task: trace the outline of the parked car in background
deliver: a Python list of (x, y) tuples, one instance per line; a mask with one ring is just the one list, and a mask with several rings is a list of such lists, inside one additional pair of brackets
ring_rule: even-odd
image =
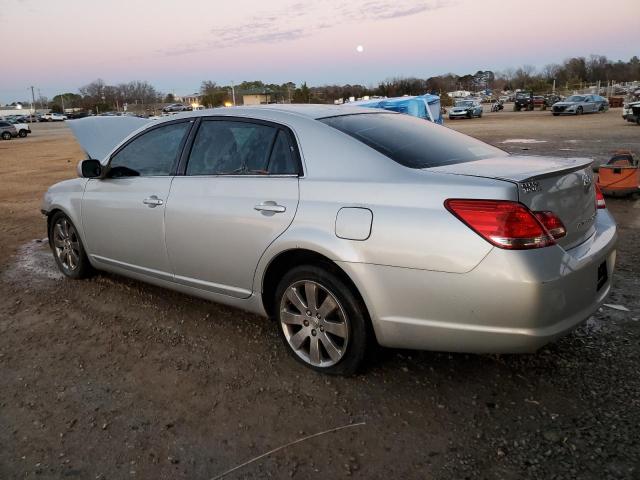
[(534, 108), (539, 107), (537, 108), (544, 109), (544, 97), (542, 96), (537, 96), (537, 95), (533, 97)]
[(518, 111), (525, 110), (532, 111), (534, 108), (534, 97), (532, 92), (526, 92), (522, 91), (516, 93), (514, 103), (514, 111)]
[(574, 329), (599, 308), (610, 290), (616, 252), (616, 225), (595, 188), (591, 159), (516, 156), (453, 130), (412, 116), (376, 109), (326, 105), (271, 105), (203, 110), (156, 120), (95, 117), (72, 121), (69, 126), (90, 158), (78, 163), (79, 178), (58, 183), (46, 192), (42, 206), (53, 256), (62, 273), (73, 280), (88, 276), (93, 268), (114, 272), (271, 317), (291, 357), (318, 371), (335, 374), (354, 373), (372, 341), (388, 347), (466, 352), (531, 352)]
[(624, 105), (623, 110), (622, 118), (629, 122), (636, 123), (640, 126), (640, 101), (635, 101)]
[(18, 136), (23, 138), (28, 136), (27, 135), (31, 133), (30, 127), (28, 123), (23, 123), (22, 119), (11, 119), (13, 120), (8, 120), (9, 123), (13, 124), (16, 129), (18, 133)]
[(584, 113), (602, 112), (608, 110), (609, 106), (608, 100), (598, 95), (573, 95), (568, 97), (564, 100), (553, 104), (552, 109), (552, 115), (557, 116), (563, 114), (580, 115)]
[(54, 122), (57, 121), (63, 121), (67, 120), (67, 116), (62, 114), (56, 113), (50, 112), (52, 113), (47, 113), (42, 115), (42, 121)]
[(483, 107), (478, 101), (474, 100), (457, 100), (454, 106), (449, 109), (448, 116), (449, 119), (464, 118), (482, 117), (483, 111)]
[(553, 104), (554, 104), (561, 101), (562, 99), (559, 95), (553, 94), (549, 94), (544, 96), (544, 102), (542, 106), (542, 110), (547, 110), (548, 108), (552, 108)]
[(83, 110), (81, 111), (77, 111), (67, 114), (68, 119), (75, 119), (84, 118), (88, 116), (89, 116), (89, 112)]
[(0, 137), (4, 140), (10, 140), (10, 139), (18, 136), (18, 133), (14, 125), (6, 121), (0, 121)]
[(193, 107), (178, 103), (174, 103), (163, 108), (163, 112), (174, 112), (191, 111)]

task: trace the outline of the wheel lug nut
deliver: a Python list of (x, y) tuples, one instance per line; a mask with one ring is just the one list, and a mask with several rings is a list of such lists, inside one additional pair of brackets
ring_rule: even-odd
[(324, 332), (324, 328), (325, 327), (321, 326), (319, 328), (321, 332)]
[(307, 310), (306, 314), (308, 315), (306, 316), (311, 316), (311, 311)]
[(314, 330), (313, 328), (311, 332), (313, 336), (316, 336), (317, 333), (315, 329)]
[(321, 318), (321, 315), (319, 313), (315, 316), (319, 319)]
[(309, 326), (309, 322), (308, 320), (304, 320), (303, 322), (304, 326)]

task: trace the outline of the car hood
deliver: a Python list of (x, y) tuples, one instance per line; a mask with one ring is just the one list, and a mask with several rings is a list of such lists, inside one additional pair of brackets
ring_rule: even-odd
[(136, 117), (90, 117), (68, 121), (68, 124), (77, 140), (89, 158), (103, 161), (112, 150), (121, 142), (131, 134), (148, 124), (149, 120)]
[(464, 107), (460, 106), (456, 107), (453, 107), (451, 110), (455, 112), (458, 111), (466, 111), (473, 108), (473, 106)]

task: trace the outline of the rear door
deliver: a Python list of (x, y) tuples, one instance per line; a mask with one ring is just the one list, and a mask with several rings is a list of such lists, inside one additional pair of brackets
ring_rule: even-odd
[(255, 270), (262, 253), (292, 222), (298, 203), (298, 176), (302, 171), (293, 136), (289, 130), (279, 125), (246, 119), (212, 118), (203, 120), (198, 128), (184, 172), (173, 181), (165, 215), (167, 251), (172, 265), (176, 281), (196, 288), (241, 298), (251, 295)]

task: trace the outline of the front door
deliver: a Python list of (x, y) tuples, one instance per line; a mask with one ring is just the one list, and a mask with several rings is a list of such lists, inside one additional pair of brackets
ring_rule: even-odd
[(107, 176), (102, 179), (92, 179), (88, 181), (82, 201), (82, 220), (87, 250), (94, 260), (115, 267), (162, 278), (170, 278), (172, 274), (164, 242), (164, 214), (173, 176), (186, 133), (192, 122), (183, 121), (164, 124), (147, 131), (130, 141), (111, 158)]
[(298, 175), (301, 167), (293, 145), (293, 138), (288, 130), (277, 125), (241, 120), (209, 119), (202, 122), (195, 138), (184, 176), (177, 176), (173, 181), (166, 210), (166, 244), (176, 281), (196, 288), (241, 298), (251, 295), (254, 274), (260, 257), (268, 247), (292, 222), (298, 203)]

